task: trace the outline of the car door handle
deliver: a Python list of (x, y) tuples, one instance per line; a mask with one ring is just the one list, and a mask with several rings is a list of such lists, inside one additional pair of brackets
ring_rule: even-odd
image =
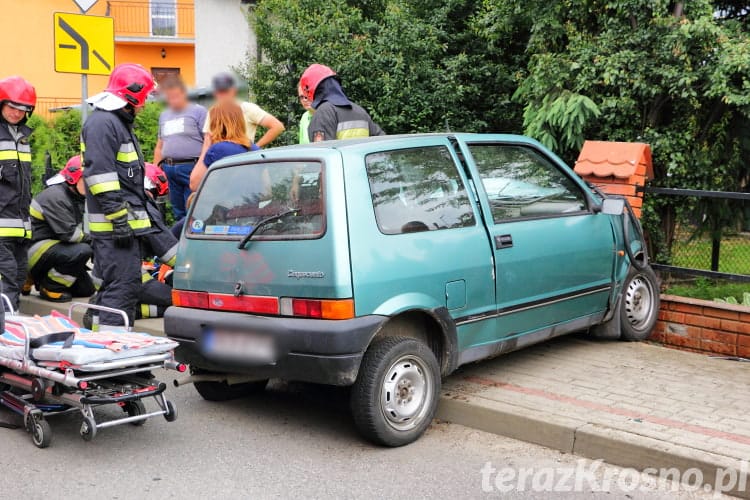
[(509, 248), (513, 247), (513, 242), (512, 235), (508, 234), (503, 235), (499, 235), (494, 237), (496, 249), (500, 249)]

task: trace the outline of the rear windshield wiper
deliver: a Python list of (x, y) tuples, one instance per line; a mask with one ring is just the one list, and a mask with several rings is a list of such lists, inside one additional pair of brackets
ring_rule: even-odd
[(289, 209), (280, 213), (273, 215), (259, 221), (251, 231), (240, 241), (238, 245), (238, 249), (244, 249), (247, 244), (260, 228), (287, 216), (298, 212), (297, 208)]

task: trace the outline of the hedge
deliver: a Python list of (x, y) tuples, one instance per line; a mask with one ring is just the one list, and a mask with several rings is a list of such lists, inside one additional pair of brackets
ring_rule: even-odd
[[(42, 181), (45, 171), (46, 155), (50, 155), (52, 165), (55, 170), (62, 168), (70, 157), (79, 153), (80, 147), (80, 112), (76, 110), (68, 110), (55, 115), (52, 119), (46, 120), (37, 115), (32, 116), (28, 123), (33, 130), (31, 137), (33, 180), (32, 190), (35, 195), (43, 188)], [(163, 106), (158, 103), (149, 103), (136, 118), (135, 127), (135, 133), (140, 143), (147, 162), (152, 159), (158, 133), (158, 118)]]

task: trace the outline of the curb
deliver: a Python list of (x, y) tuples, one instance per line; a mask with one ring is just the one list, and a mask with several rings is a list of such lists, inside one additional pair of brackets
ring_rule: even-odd
[[(702, 472), (703, 484), (712, 486), (716, 483), (717, 469), (735, 470), (738, 478), (737, 484), (746, 484), (743, 492), (736, 487), (725, 493), (744, 498), (750, 499), (750, 469), (746, 463), (731, 457), (707, 452), (665, 441), (591, 423), (587, 421), (563, 416), (475, 396), (457, 391), (442, 391), (436, 418), (453, 423), (595, 460), (600, 459), (609, 464), (641, 470), (645, 467), (660, 469), (675, 468), (682, 472), (694, 468)], [(67, 315), (69, 303), (54, 304), (33, 296), (21, 297), (21, 309), (24, 314), (48, 314), (53, 308)], [(136, 330), (163, 337), (163, 320), (158, 319), (137, 320)], [(75, 311), (73, 320), (81, 321), (82, 311)]]
[[(636, 434), (583, 421), (460, 393), (443, 391), (436, 417), (445, 421), (523, 441), (595, 460), (600, 459), (609, 464), (641, 470), (647, 467), (659, 470), (677, 468), (686, 478), (685, 471), (695, 469), (701, 472), (704, 486), (713, 487), (717, 481), (717, 469), (736, 470), (737, 480), (734, 488), (723, 493), (750, 500), (750, 471), (746, 463), (736, 459)], [(746, 485), (743, 492), (737, 485)]]

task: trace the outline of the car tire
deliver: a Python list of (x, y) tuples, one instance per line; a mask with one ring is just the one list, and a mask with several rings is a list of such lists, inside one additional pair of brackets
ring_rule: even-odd
[(657, 322), (660, 304), (659, 286), (656, 274), (649, 265), (641, 269), (631, 268), (623, 286), (620, 304), (621, 340), (630, 341), (642, 341), (649, 337)]
[(210, 381), (195, 382), (194, 385), (197, 391), (204, 400), (216, 402), (227, 401), (246, 397), (263, 391), (268, 383), (268, 379), (264, 380), (250, 382), (230, 385), (224, 381), (220, 382)]
[(403, 446), (417, 440), (425, 431), (433, 420), (437, 407), (441, 382), (439, 364), (433, 352), (423, 343), (412, 338), (387, 336), (374, 341), (366, 351), (351, 393), (351, 409), (356, 427), (365, 438), (374, 443), (391, 447)]

